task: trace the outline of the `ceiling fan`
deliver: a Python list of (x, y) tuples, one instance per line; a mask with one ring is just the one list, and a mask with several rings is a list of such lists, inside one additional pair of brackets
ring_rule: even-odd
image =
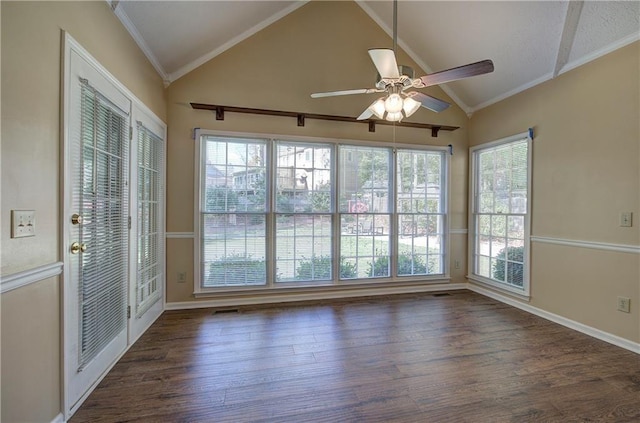
[(354, 89), (310, 94), (312, 98), (318, 98), (356, 94), (387, 93), (371, 104), (357, 119), (365, 120), (370, 118), (374, 115), (381, 119), (398, 122), (414, 113), (422, 106), (435, 112), (440, 112), (449, 107), (450, 103), (417, 91), (404, 92), (411, 88), (424, 88), (465, 78), (493, 72), (494, 66), (491, 60), (485, 60), (414, 78), (412, 68), (405, 66), (398, 66), (395, 55), (397, 43), (397, 0), (394, 0), (393, 9), (393, 49), (380, 48), (367, 50), (378, 72), (378, 78), (375, 88)]

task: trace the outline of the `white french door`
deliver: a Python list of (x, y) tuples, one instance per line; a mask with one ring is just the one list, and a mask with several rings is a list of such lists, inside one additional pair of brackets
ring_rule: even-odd
[(65, 271), (64, 275), (65, 303), (65, 356), (68, 406), (73, 409), (83, 396), (127, 347), (128, 232), (129, 200), (128, 178), (129, 164), (129, 134), (131, 101), (72, 48), (69, 57), (68, 98), (65, 152), (65, 200), (64, 231)]
[(129, 343), (134, 342), (163, 311), (164, 299), (163, 295), (165, 281), (164, 242), (165, 238), (164, 223), (165, 147), (165, 126), (136, 106), (134, 110), (133, 132), (131, 154), (131, 206), (137, 210), (133, 216), (130, 234), (131, 249), (130, 258), (130, 297)]
[(127, 349), (164, 310), (164, 154), (165, 126), (70, 37), (65, 35), (64, 111), (63, 202), (62, 246), (64, 265), (63, 279), (64, 407), (65, 418), (69, 419), (96, 385)]

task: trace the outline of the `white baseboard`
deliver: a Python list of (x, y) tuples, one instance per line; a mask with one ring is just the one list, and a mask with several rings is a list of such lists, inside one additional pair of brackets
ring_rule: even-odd
[(402, 294), (445, 291), (466, 289), (467, 285), (463, 283), (444, 283), (440, 284), (417, 285), (393, 287), (379, 287), (336, 290), (319, 292), (279, 293), (260, 296), (234, 297), (195, 301), (175, 302), (168, 302), (165, 306), (165, 310), (180, 310), (202, 308), (225, 307), (281, 303), (301, 301), (364, 297), (368, 296)]
[(530, 305), (488, 289), (472, 284), (468, 284), (468, 289), (472, 291), (520, 309), (548, 320), (577, 331), (625, 349), (640, 355), (640, 344), (595, 328), (589, 326), (564, 317), (541, 309)]
[(50, 422), (53, 423), (65, 423), (64, 417), (62, 413), (60, 413)]

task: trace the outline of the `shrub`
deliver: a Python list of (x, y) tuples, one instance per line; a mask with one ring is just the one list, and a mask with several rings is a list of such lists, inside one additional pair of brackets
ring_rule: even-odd
[(264, 284), (266, 280), (266, 270), (265, 261), (261, 259), (252, 259), (249, 255), (248, 257), (241, 254), (231, 254), (226, 257), (211, 263), (209, 269), (209, 274), (205, 286), (236, 285), (249, 285)]
[[(428, 274), (433, 272), (432, 266), (427, 267), (427, 266), (420, 256), (413, 256), (407, 253), (403, 253), (398, 256), (398, 275)], [(369, 276), (389, 276), (389, 256), (382, 256), (375, 259), (370, 265)]]
[[(307, 260), (300, 263), (296, 270), (296, 279), (301, 280), (310, 280), (331, 279), (331, 271), (332, 261), (330, 256), (314, 256), (309, 260)], [(345, 261), (344, 257), (340, 257), (340, 277), (344, 279), (355, 278), (357, 274), (355, 265)]]
[[(523, 278), (524, 268), (523, 264), (524, 258), (524, 246), (520, 247), (508, 247), (501, 250), (498, 254), (495, 262), (493, 266), (493, 278), (517, 286), (523, 286)], [(505, 267), (507, 268), (505, 276)]]
[(301, 280), (312, 280), (331, 279), (331, 257), (327, 256), (314, 256), (309, 260), (301, 262), (296, 269), (296, 279)]

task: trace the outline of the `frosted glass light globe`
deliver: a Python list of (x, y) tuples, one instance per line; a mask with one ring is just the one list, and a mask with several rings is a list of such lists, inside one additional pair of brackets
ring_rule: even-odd
[(385, 108), (388, 113), (392, 114), (400, 112), (403, 108), (403, 100), (401, 96), (397, 92), (389, 95), (385, 102)]

